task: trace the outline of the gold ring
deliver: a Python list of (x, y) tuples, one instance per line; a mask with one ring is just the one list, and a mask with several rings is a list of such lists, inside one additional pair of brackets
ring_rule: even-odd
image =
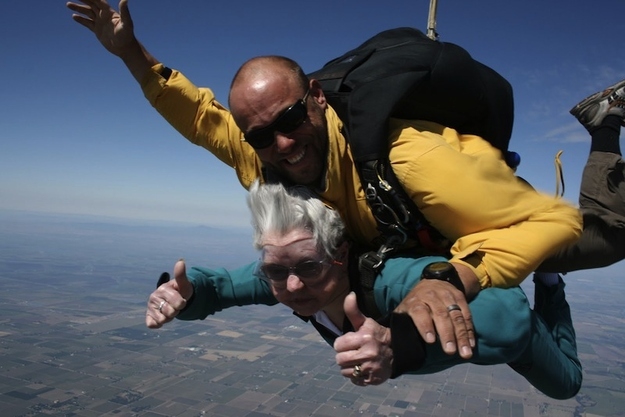
[(362, 370), (361, 365), (355, 365), (353, 370), (352, 375), (354, 378), (359, 379), (362, 375)]
[(158, 307), (158, 311), (162, 313), (162, 309), (163, 307), (166, 303), (166, 301), (164, 300), (162, 301), (161, 302)]

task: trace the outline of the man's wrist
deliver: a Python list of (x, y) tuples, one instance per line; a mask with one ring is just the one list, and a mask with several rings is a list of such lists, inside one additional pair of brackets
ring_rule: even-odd
[(475, 270), (471, 266), (467, 265), (463, 262), (452, 261), (452, 263), (456, 269), (461, 280), (462, 280), (465, 290), (464, 294), (467, 301), (471, 300), (481, 291), (482, 287)]
[(464, 294), (467, 293), (464, 284), (459, 275), (457, 270), (454, 265), (448, 262), (434, 262), (427, 265), (423, 270), (421, 278), (425, 280), (438, 280), (448, 282)]

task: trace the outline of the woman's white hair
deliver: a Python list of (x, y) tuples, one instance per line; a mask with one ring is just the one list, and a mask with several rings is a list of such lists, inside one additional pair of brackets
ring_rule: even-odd
[(254, 247), (260, 250), (263, 246), (263, 237), (268, 233), (275, 233), (282, 235), (297, 229), (305, 229), (310, 231), (318, 247), (326, 252), (328, 257), (333, 257), (338, 247), (345, 239), (345, 226), (339, 214), (320, 200), (306, 187), (301, 186), (286, 188), (280, 184), (260, 184), (257, 179), (250, 188), (247, 200), (251, 213), (251, 221), (254, 232), (253, 241)]

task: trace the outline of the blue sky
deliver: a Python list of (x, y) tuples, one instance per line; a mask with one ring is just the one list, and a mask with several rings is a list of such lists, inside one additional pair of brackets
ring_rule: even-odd
[[(204, 150), (184, 140), (153, 111), (121, 61), (104, 50), (89, 31), (73, 22), (63, 0), (37, 0), (33, 2), (14, 1), (4, 4), (4, 23), (0, 26), (3, 81), (0, 88), (0, 208), (102, 215), (153, 220), (179, 220), (219, 226), (249, 225), (245, 196), (233, 173)], [(506, 77), (515, 89), (516, 120), (511, 147), (524, 158), (518, 172), (541, 190), (555, 191), (553, 156), (562, 148), (567, 188), (566, 198), (576, 202), (581, 171), (588, 153), (589, 141), (586, 132), (567, 112), (584, 97), (625, 77), (625, 58), (622, 52), (624, 4), (623, 0), (505, 0), (439, 0), (437, 27), (441, 40), (456, 43)], [(137, 36), (159, 60), (182, 71), (198, 85), (211, 87), (224, 104), (231, 77), (242, 62), (257, 54), (282, 54), (296, 59), (308, 73), (380, 30), (403, 25), (426, 29), (429, 0), (398, 1), (360, 0), (301, 2), (278, 1), (130, 0)]]

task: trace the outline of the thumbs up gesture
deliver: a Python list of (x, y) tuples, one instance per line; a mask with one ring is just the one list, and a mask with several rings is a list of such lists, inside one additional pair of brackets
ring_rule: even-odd
[(341, 374), (350, 379), (355, 385), (378, 385), (386, 381), (391, 375), (393, 354), (391, 346), (391, 336), (390, 329), (380, 325), (374, 320), (367, 317), (359, 310), (356, 299), (356, 295), (352, 292), (344, 300), (344, 311), (355, 331), (347, 333), (335, 340), (334, 347), (336, 353), (336, 362), (341, 368)]
[(149, 297), (147, 305), (146, 318), (146, 326), (153, 329), (160, 328), (164, 324), (173, 320), (177, 315), (186, 305), (187, 300), (193, 295), (193, 285), (188, 279), (186, 273), (186, 266), (184, 260), (179, 260), (174, 267), (174, 280), (169, 281), (167, 277), (162, 276), (159, 280), (160, 285)]

